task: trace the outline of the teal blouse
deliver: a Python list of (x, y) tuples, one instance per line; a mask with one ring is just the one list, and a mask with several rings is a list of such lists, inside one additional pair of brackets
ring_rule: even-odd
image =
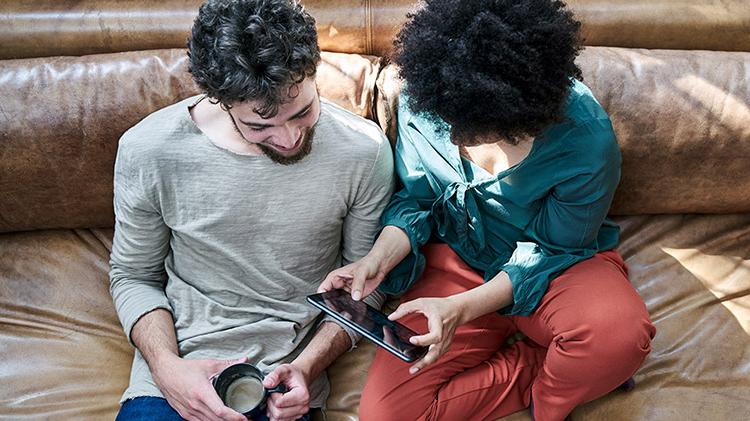
[(448, 244), (468, 265), (484, 273), (485, 283), (502, 271), (508, 273), (513, 289), (513, 303), (499, 312), (508, 315), (528, 315), (534, 311), (552, 279), (569, 267), (602, 251), (614, 248), (619, 243), (619, 227), (606, 217), (620, 176), (621, 156), (611, 123), (606, 113), (584, 84), (575, 80), (564, 106), (564, 120), (550, 126), (534, 139), (530, 153), (524, 160), (494, 176), (460, 155), (457, 146), (451, 143), (448, 125), (437, 123), (423, 115), (410, 112), (405, 97), (400, 98), (398, 110), (398, 137), (395, 149), (395, 165), (402, 187), (393, 197), (382, 217), (382, 225), (397, 226), (405, 231), (411, 243), (411, 253), (389, 274), (379, 288), (385, 293), (400, 294), (410, 287), (421, 274), (425, 266), (425, 259), (419, 249), (432, 238)]

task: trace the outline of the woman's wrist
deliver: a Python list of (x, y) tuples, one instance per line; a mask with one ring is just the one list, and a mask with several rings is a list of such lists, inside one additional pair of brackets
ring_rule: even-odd
[(448, 302), (453, 306), (458, 315), (458, 324), (461, 325), (467, 323), (480, 316), (481, 315), (474, 315), (471, 310), (473, 307), (471, 304), (471, 297), (464, 293), (462, 293), (447, 297)]
[(372, 265), (377, 268), (378, 272), (382, 272), (386, 270), (387, 258), (386, 251), (381, 248), (374, 248), (363, 258), (371, 262)]
[(503, 271), (492, 279), (484, 284), (470, 290), (448, 297), (450, 301), (456, 308), (459, 313), (459, 318), (460, 324), (464, 324), (484, 315), (498, 310), (513, 302), (512, 286), (508, 277)]
[(408, 237), (402, 229), (394, 226), (386, 226), (381, 233), (371, 251), (368, 253), (367, 258), (371, 259), (377, 267), (379, 273), (388, 273), (399, 263), (403, 260), (406, 255), (411, 251), (411, 245)]

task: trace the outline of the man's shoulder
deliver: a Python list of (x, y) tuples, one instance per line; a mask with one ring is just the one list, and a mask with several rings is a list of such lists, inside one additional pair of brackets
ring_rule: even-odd
[(320, 134), (326, 143), (334, 144), (336, 149), (360, 156), (375, 156), (383, 149), (390, 147), (387, 138), (380, 127), (374, 122), (357, 115), (325, 99), (321, 99), (321, 118), (320, 123), (316, 130), (320, 130)]
[(189, 126), (189, 114), (186, 107), (194, 100), (194, 96), (177, 102), (155, 111), (148, 115), (125, 132), (120, 139), (119, 144), (120, 149), (148, 151), (159, 150), (172, 144), (175, 138), (183, 136)]

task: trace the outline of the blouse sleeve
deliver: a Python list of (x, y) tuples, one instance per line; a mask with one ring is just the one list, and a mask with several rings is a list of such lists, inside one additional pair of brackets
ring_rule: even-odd
[(510, 259), (505, 263), (486, 273), (486, 278), (490, 279), (501, 271), (505, 271), (511, 280), (513, 291), (513, 303), (499, 312), (506, 315), (529, 315), (536, 309), (551, 280), (574, 264), (592, 257), (599, 249), (597, 238), (607, 214), (620, 178), (621, 156), (610, 121), (597, 120), (594, 124), (587, 124), (576, 130), (574, 144), (581, 145), (575, 155), (583, 163), (578, 171), (556, 184), (544, 200), (539, 212), (526, 227), (524, 236), (527, 241), (519, 242)]
[(381, 218), (381, 226), (394, 226), (403, 230), (408, 237), (411, 245), (411, 253), (389, 273), (379, 287), (381, 291), (390, 294), (399, 295), (406, 291), (423, 272), (425, 265), (425, 259), (419, 249), (430, 239), (432, 231), (431, 206), (435, 199), (435, 193), (430, 184), (428, 171), (424, 167), (417, 148), (418, 142), (422, 141), (422, 134), (416, 126), (405, 116), (399, 116), (400, 121), (407, 121), (404, 125), (399, 124), (398, 135), (395, 151), (394, 164), (398, 178), (400, 188), (393, 196)]

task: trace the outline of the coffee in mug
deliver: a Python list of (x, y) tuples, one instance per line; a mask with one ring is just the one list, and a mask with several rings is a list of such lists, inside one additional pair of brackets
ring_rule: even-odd
[(243, 377), (237, 379), (228, 386), (226, 393), (226, 400), (225, 405), (238, 412), (243, 413), (250, 411), (260, 404), (264, 397), (264, 388), (261, 381), (253, 377)]
[(228, 367), (213, 379), (213, 383), (215, 390), (226, 406), (250, 418), (256, 418), (265, 413), (267, 397), (272, 393), (283, 393), (287, 391), (282, 382), (273, 389), (267, 389), (262, 385), (263, 373), (254, 365), (247, 363), (240, 363)]

